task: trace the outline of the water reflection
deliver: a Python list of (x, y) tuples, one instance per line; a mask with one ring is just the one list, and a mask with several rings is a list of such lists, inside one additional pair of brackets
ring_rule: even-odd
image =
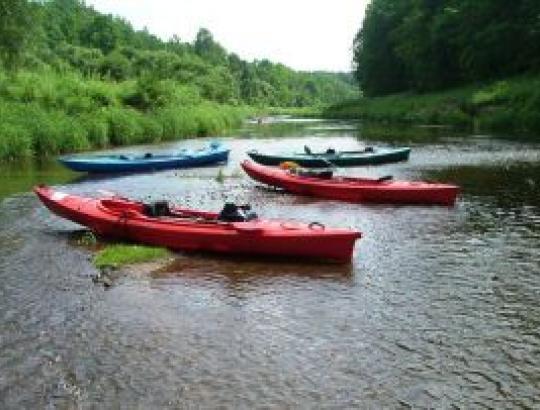
[(165, 279), (178, 278), (194, 280), (212, 280), (223, 281), (233, 286), (242, 283), (263, 283), (272, 279), (285, 280), (325, 280), (351, 284), (353, 272), (352, 264), (334, 264), (330, 262), (321, 262), (317, 263), (307, 260), (294, 260), (290, 258), (260, 257), (253, 257), (226, 255), (203, 255), (191, 254), (186, 257), (179, 257), (169, 264), (152, 273), (152, 277), (156, 279)]
[(17, 193), (26, 192), (33, 186), (43, 181), (53, 184), (69, 183), (77, 178), (77, 174), (66, 169), (52, 159), (33, 160), (0, 164), (0, 199)]
[(496, 203), (498, 207), (505, 208), (519, 204), (533, 206), (540, 206), (540, 163), (519, 162), (494, 165), (468, 165), (424, 172), (430, 179), (449, 180), (456, 181), (468, 195), (487, 197)]

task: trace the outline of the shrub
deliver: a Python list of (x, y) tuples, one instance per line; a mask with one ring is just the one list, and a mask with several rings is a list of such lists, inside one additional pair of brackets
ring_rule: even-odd
[(18, 158), (27, 158), (32, 156), (32, 142), (28, 130), (18, 125), (9, 124), (4, 122), (0, 122), (0, 160), (10, 160)]
[(106, 115), (104, 115), (101, 111), (88, 114), (81, 116), (79, 120), (86, 131), (89, 143), (92, 147), (103, 148), (109, 146), (109, 123)]
[(109, 108), (107, 112), (109, 128), (109, 138), (112, 145), (124, 145), (136, 143), (142, 139), (143, 129), (140, 123), (140, 115), (135, 111), (130, 109), (114, 108)]

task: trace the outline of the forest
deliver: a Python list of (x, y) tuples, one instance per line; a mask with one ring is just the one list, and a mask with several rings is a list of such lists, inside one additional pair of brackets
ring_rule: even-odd
[(100, 13), (80, 0), (48, 0), (44, 1), (0, 0), (0, 154), (0, 160), (49, 154), (132, 143), (151, 142), (188, 136), (215, 134), (236, 125), (249, 113), (269, 107), (308, 107), (332, 104), (358, 95), (351, 73), (297, 72), (283, 65), (263, 59), (249, 62), (222, 47), (207, 29), (201, 28), (193, 42), (174, 37), (164, 41), (146, 30), (135, 30), (130, 23), (120, 17)]
[(356, 36), (353, 47), (354, 74), (363, 97), (335, 104), (325, 110), (325, 116), (403, 123), (453, 125), (476, 132), (482, 131), (540, 136), (540, 0), (516, 0), (511, 2), (497, 0), (372, 0), (366, 10), (365, 18)]
[(363, 24), (356, 37), (354, 44), (355, 76), (366, 96), (376, 96), (411, 90), (422, 91), (439, 90), (475, 82), (504, 78), (520, 74), (540, 71), (540, 2), (536, 0), (516, 0), (512, 2), (501, 0), (373, 0), (368, 6)]

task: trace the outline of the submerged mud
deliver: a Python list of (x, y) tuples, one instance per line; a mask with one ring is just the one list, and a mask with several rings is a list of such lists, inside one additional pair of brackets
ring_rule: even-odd
[[(64, 175), (59, 188), (70, 192), (96, 195), (102, 189), (141, 199), (167, 199), (190, 206), (218, 211), (225, 200), (251, 204), (261, 216), (323, 222), (330, 226), (355, 227), (363, 232), (350, 266), (264, 258), (178, 253), (172, 261), (124, 268), (109, 289), (91, 283), (96, 271), (91, 260), (94, 251), (74, 243), (73, 232), (81, 228), (51, 215), (23, 185), (11, 190), (0, 202), (0, 404), (1, 408), (44, 407), (77, 408), (184, 408), (392, 407), (535, 407), (539, 406), (540, 318), (538, 274), (540, 266), (540, 147), (534, 144), (514, 143), (487, 137), (439, 136), (436, 142), (414, 141), (410, 162), (350, 170), (353, 174), (433, 179), (456, 182), (464, 188), (456, 208), (349, 204), (288, 195), (277, 191), (260, 189), (240, 171), (239, 162), (248, 148), (280, 150), (309, 145), (324, 148), (330, 145), (350, 149), (363, 145), (362, 134), (353, 124), (316, 122), (288, 128), (281, 124), (245, 129), (227, 141), (233, 150), (228, 166), (105, 178)], [(185, 141), (169, 147), (203, 145), (198, 141)], [(216, 178), (221, 168), (224, 178)]]

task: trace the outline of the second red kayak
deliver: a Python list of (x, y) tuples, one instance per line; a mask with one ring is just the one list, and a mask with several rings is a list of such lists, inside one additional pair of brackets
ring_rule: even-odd
[(289, 192), (297, 194), (360, 203), (428, 204), (434, 204), (452, 206), (455, 202), (460, 188), (454, 185), (438, 183), (399, 181), (380, 179), (358, 178), (333, 176), (329, 173), (319, 175), (315, 173), (311, 175), (309, 173), (301, 174), (289, 170), (261, 165), (246, 160), (240, 165), (251, 178), (267, 185), (281, 188)]
[(57, 215), (89, 228), (94, 232), (103, 236), (129, 240), (141, 243), (165, 247), (176, 250), (195, 251), (209, 251), (225, 253), (258, 254), (303, 257), (332, 260), (340, 262), (350, 262), (355, 242), (362, 236), (355, 230), (327, 228), (319, 223), (304, 223), (280, 220), (260, 220), (253, 212), (242, 216), (233, 204), (227, 204), (220, 214), (179, 208), (162, 201), (148, 204), (119, 197), (111, 197), (96, 199), (63, 193), (45, 186), (39, 186), (33, 189), (43, 204)]

